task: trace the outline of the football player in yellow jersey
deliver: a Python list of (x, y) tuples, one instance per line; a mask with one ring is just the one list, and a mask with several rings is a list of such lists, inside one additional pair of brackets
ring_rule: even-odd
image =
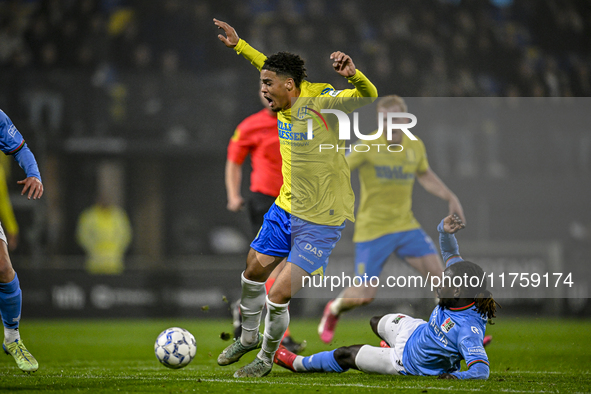
[[(234, 377), (259, 377), (267, 375), (272, 369), (274, 356), (289, 322), (288, 304), (291, 298), (302, 286), (303, 279), (310, 275), (323, 274), (330, 254), (340, 237), (346, 219), (353, 220), (354, 195), (350, 183), (350, 173), (344, 154), (344, 149), (324, 153), (316, 149), (321, 142), (344, 147), (344, 141), (340, 141), (334, 127), (313, 126), (313, 138), (308, 139), (306, 132), (299, 133), (291, 111), (299, 122), (299, 115), (305, 113), (313, 98), (324, 98), (330, 102), (342, 97), (352, 98), (343, 108), (350, 111), (377, 98), (377, 89), (355, 66), (351, 58), (342, 52), (334, 52), (330, 56), (334, 70), (354, 85), (354, 89), (336, 91), (328, 84), (307, 82), (304, 62), (298, 55), (282, 52), (267, 57), (239, 38), (235, 30), (227, 23), (214, 19), (214, 24), (225, 32), (217, 36), (223, 43), (245, 57), (260, 71), (261, 90), (271, 109), (278, 114), (278, 129), (282, 162), (283, 183), (279, 197), (267, 213), (262, 227), (252, 243), (242, 277), (241, 311), (243, 320), (241, 337), (223, 351), (218, 358), (218, 365), (228, 365), (237, 361), (247, 352), (262, 347), (254, 361), (235, 372)], [(275, 267), (287, 258), (287, 263), (266, 296), (265, 282)], [(267, 307), (264, 336), (259, 333), (261, 313), (266, 301)], [(357, 100), (369, 97), (370, 101)]]
[[(415, 179), (430, 193), (448, 202), (449, 214), (457, 214), (465, 224), (465, 219), (462, 207), (458, 198), (439, 178), (429, 167), (423, 142), (419, 139), (413, 141), (399, 129), (392, 131), (392, 140), (387, 140), (385, 133), (372, 145), (370, 150), (366, 152), (352, 150), (347, 159), (351, 170), (358, 168), (361, 187), (361, 199), (357, 214), (353, 241), (356, 243), (355, 274), (361, 277), (366, 274), (368, 278), (379, 276), (388, 257), (393, 253), (419, 271), (424, 277), (429, 273), (433, 276), (443, 273), (443, 264), (431, 239), (422, 229), (412, 212), (412, 190)], [(377, 291), (375, 286), (348, 287), (337, 298), (326, 305), (318, 330), (321, 340), (327, 343), (332, 341), (339, 316), (345, 312), (373, 301)], [(378, 112), (407, 112), (406, 102), (400, 97), (394, 95), (381, 98), (378, 104)], [(400, 144), (404, 149), (385, 149), (390, 144)], [(408, 123), (408, 118), (394, 119), (393, 123)], [(384, 117), (383, 130), (386, 130), (386, 117)]]

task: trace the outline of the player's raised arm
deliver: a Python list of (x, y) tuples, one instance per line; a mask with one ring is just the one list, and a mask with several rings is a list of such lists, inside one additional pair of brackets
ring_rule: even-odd
[(356, 73), (356, 68), (350, 56), (343, 53), (339, 51), (334, 52), (330, 55), (330, 59), (334, 61), (332, 65), (335, 71), (340, 75), (346, 78), (353, 77)]
[(215, 25), (220, 29), (221, 29), (225, 32), (226, 36), (219, 34), (218, 37), (226, 46), (230, 48), (234, 48), (238, 43), (240, 39), (235, 29), (227, 23), (214, 18), (213, 20)]
[(266, 56), (252, 47), (244, 40), (240, 39), (235, 29), (227, 23), (213, 18), (214, 23), (218, 28), (223, 30), (226, 35), (218, 34), (218, 37), (222, 43), (228, 47), (234, 49), (236, 53), (241, 54), (255, 66), (260, 71), (266, 59)]
[[(323, 96), (329, 96), (341, 98), (350, 97), (367, 97), (378, 98), (378, 93), (377, 89), (373, 84), (360, 70), (356, 69), (354, 62), (350, 56), (340, 51), (336, 51), (331, 54), (329, 58), (333, 61), (332, 65), (335, 71), (340, 75), (346, 78), (349, 82), (356, 87), (353, 89), (348, 89), (336, 92), (334, 91), (329, 91), (323, 94)], [(340, 101), (334, 106), (339, 106), (344, 105), (346, 111), (351, 111), (362, 105), (368, 104), (367, 102), (355, 104), (355, 101), (348, 100), (347, 102)]]
[(457, 240), (453, 234), (465, 227), (464, 223), (461, 220), (458, 215), (454, 214), (448, 216), (441, 221), (437, 228), (439, 235), (440, 248), (443, 260), (445, 263), (446, 267), (450, 265), (463, 260), (460, 255)]

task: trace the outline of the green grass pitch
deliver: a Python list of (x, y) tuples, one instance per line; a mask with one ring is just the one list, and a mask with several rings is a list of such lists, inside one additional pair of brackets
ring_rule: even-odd
[[(447, 392), (568, 393), (591, 392), (591, 320), (556, 320), (529, 318), (499, 318), (494, 326), (489, 326), (487, 333), (494, 335), (493, 343), (487, 349), (491, 365), (491, 377), (486, 381), (439, 381), (432, 377), (377, 376), (351, 371), (341, 374), (295, 374), (276, 365), (269, 376), (259, 379), (235, 379), (231, 376), (236, 369), (254, 358), (256, 352), (247, 355), (236, 364), (220, 368), (216, 362), (217, 355), (229, 343), (219, 339), (222, 332), (231, 332), (231, 322), (206, 319), (192, 320), (154, 320), (22, 321), (21, 326), (23, 341), (40, 362), (40, 369), (35, 374), (27, 375), (20, 372), (10, 356), (0, 355), (0, 391), (17, 393), (46, 391), (57, 392), (172, 392), (283, 393), (300, 392), (369, 393), (442, 393)], [(371, 332), (367, 321), (344, 318), (338, 328), (334, 343), (330, 346), (321, 343), (316, 334), (317, 320), (294, 319), (290, 327), (296, 339), (308, 339), (308, 348), (304, 354), (331, 349), (338, 346), (363, 343), (378, 345), (379, 341)], [(192, 332), (197, 340), (197, 356), (190, 365), (180, 370), (168, 370), (156, 360), (153, 350), (154, 341), (161, 331), (172, 326), (181, 326)]]

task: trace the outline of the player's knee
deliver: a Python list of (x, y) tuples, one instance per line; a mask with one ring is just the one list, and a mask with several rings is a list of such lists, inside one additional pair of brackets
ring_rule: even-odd
[(244, 272), (244, 276), (246, 279), (258, 282), (263, 282), (267, 279), (262, 274), (261, 270), (256, 267), (257, 266), (248, 265), (247, 266)]
[(10, 282), (14, 279), (15, 273), (9, 261), (4, 258), (0, 258), (0, 283), (6, 283)]
[(291, 299), (291, 294), (290, 290), (283, 287), (277, 286), (273, 286), (270, 290), (268, 294), (269, 300), (274, 303), (279, 304), (284, 304), (288, 303)]
[(262, 282), (266, 281), (269, 273), (265, 269), (258, 261), (255, 251), (251, 249), (250, 253), (248, 255), (246, 264), (246, 268), (244, 272), (245, 278), (253, 281)]
[(378, 325), (383, 316), (383, 315), (381, 316), (375, 316), (370, 319), (370, 325), (374, 333), (379, 336), (378, 329)]
[(335, 359), (339, 365), (344, 369), (352, 368), (356, 368), (355, 363), (355, 357), (358, 351), (357, 346), (351, 346), (349, 347), (341, 347), (336, 349), (334, 353)]

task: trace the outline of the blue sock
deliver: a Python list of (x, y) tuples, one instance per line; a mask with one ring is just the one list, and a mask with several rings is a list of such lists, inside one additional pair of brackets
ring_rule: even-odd
[(10, 283), (0, 283), (0, 313), (2, 317), (3, 325), (8, 328), (13, 329), (18, 328), (21, 315), (22, 297), (18, 277), (15, 272), (15, 278)]
[(331, 351), (326, 351), (322, 352), (303, 358), (302, 364), (308, 371), (313, 372), (336, 372), (340, 373), (345, 371), (341, 367), (337, 362), (334, 356), (335, 349)]

